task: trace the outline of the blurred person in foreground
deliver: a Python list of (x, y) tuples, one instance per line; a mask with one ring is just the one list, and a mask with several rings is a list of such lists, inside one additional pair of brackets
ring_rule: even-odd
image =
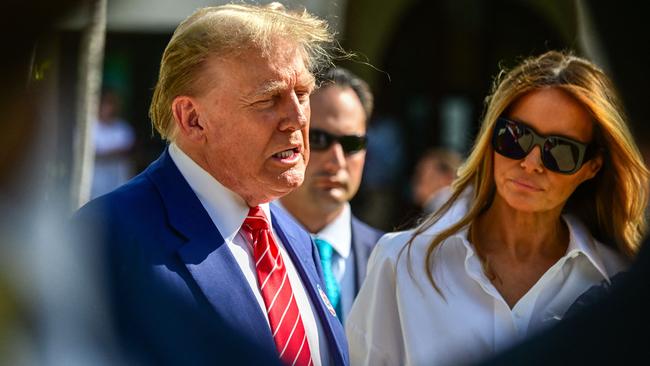
[(366, 83), (345, 69), (335, 67), (322, 76), (322, 85), (310, 97), (312, 111), (309, 135), (311, 152), (305, 175), (305, 180), (302, 186), (280, 199), (280, 203), (313, 237), (319, 252), (328, 297), (342, 323), (345, 319), (365, 277), (367, 260), (374, 246), (383, 233), (362, 222), (351, 213), (349, 201), (354, 197), (360, 186), (366, 151), (366, 127), (373, 108), (373, 97)]
[(576, 298), (586, 290), (624, 269), (637, 252), (646, 228), (643, 212), (648, 196), (648, 173), (628, 128), (612, 83), (599, 68), (587, 60), (565, 53), (550, 51), (539, 56), (527, 59), (498, 79), (488, 100), (484, 119), (471, 154), (459, 171), (452, 196), (442, 208), (413, 230), (385, 235), (379, 242), (369, 261), (368, 276), (352, 309), (346, 325), (352, 364), (370, 364), (443, 365), (475, 362), (559, 321)]
[[(104, 365), (103, 356), (110, 354), (111, 346), (104, 336), (104, 328), (91, 333), (88, 324), (99, 319), (88, 315), (95, 312), (79, 305), (93, 302), (93, 294), (84, 291), (83, 297), (67, 298), (67, 302), (57, 302), (79, 284), (78, 278), (89, 279), (92, 275), (85, 271), (73, 280), (66, 275), (72, 271), (63, 257), (74, 255), (78, 259), (73, 267), (77, 270), (90, 262), (83, 252), (69, 253), (60, 232), (66, 218), (68, 189), (59, 190), (53, 187), (61, 167), (56, 159), (56, 144), (60, 138), (55, 116), (58, 110), (51, 101), (49, 93), (55, 81), (61, 86), (52, 63), (57, 48), (52, 46), (60, 39), (61, 21), (85, 2), (76, 0), (48, 1), (36, 1), (4, 3), (0, 18), (0, 29), (3, 34), (13, 34), (3, 42), (12, 55), (0, 59), (0, 107), (3, 117), (0, 139), (0, 254), (0, 365), (73, 364)], [(26, 21), (16, 14), (30, 14), (30, 22)], [(68, 317), (73, 311), (76, 317)], [(58, 326), (65, 323), (65, 328)]]
[(412, 180), (413, 198), (414, 202), (422, 209), (425, 214), (431, 214), (438, 210), (451, 196), (452, 192), (451, 185), (456, 176), (456, 173), (462, 162), (462, 158), (460, 154), (452, 150), (444, 148), (434, 148), (424, 153), (416, 165), (414, 175)]
[[(119, 323), (130, 347), (145, 349), (159, 337), (168, 323), (180, 325), (172, 336), (184, 339), (195, 336), (197, 328), (184, 327), (182, 313), (158, 311), (156, 320), (148, 316), (149, 293), (157, 291), (190, 307), (207, 319), (219, 319), (252, 346), (240, 356), (245, 361), (250, 353), (275, 354), (284, 364), (307, 365), (347, 365), (347, 348), (342, 328), (325, 296), (311, 237), (290, 218), (267, 203), (290, 192), (301, 184), (309, 155), (308, 130), (310, 115), (309, 97), (315, 85), (313, 71), (328, 61), (328, 48), (333, 40), (325, 22), (304, 11), (287, 11), (279, 2), (264, 6), (233, 4), (199, 9), (178, 26), (164, 52), (150, 110), (153, 126), (169, 144), (160, 157), (142, 173), (120, 188), (87, 204), (76, 214), (74, 221), (84, 228), (90, 222), (96, 225), (96, 239), (107, 245), (109, 278), (126, 313)], [(215, 352), (219, 352), (220, 339), (204, 338), (201, 343), (214, 343)], [(219, 359), (220, 362), (236, 362), (231, 358)]]

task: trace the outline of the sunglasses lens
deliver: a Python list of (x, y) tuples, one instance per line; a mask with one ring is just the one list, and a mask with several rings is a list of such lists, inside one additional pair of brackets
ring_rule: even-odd
[(347, 136), (343, 136), (338, 139), (342, 147), (343, 151), (347, 154), (351, 154), (365, 149), (367, 142), (366, 136), (358, 136), (351, 135)]
[(325, 150), (330, 146), (333, 141), (332, 137), (324, 131), (316, 130), (310, 130), (309, 134), (310, 148), (314, 150)]
[(496, 152), (503, 156), (513, 159), (523, 159), (532, 149), (537, 143), (541, 148), (541, 157), (543, 165), (551, 171), (567, 174), (571, 174), (581, 166), (584, 157), (581, 157), (587, 149), (587, 145), (570, 140), (560, 136), (539, 136), (531, 129), (524, 124), (502, 118), (499, 118), (496, 123), (493, 136), (493, 147)]
[(512, 159), (521, 159), (525, 157), (531, 149), (533, 140), (533, 135), (529, 129), (522, 125), (503, 120), (499, 120), (495, 128), (493, 142), (493, 147), (499, 154)]
[(366, 148), (367, 142), (367, 137), (365, 136), (348, 135), (342, 136), (335, 136), (321, 130), (313, 129), (309, 131), (310, 149), (317, 151), (327, 150), (335, 140), (339, 142), (345, 154), (351, 154), (357, 152)]
[(542, 157), (544, 165), (550, 170), (563, 173), (572, 172), (578, 165), (580, 157), (580, 148), (574, 143), (556, 138), (549, 138), (545, 141)]

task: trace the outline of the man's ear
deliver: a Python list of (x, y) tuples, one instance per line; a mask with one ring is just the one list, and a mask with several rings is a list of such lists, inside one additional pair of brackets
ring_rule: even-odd
[(198, 141), (202, 139), (204, 135), (204, 128), (201, 123), (199, 117), (196, 100), (187, 96), (177, 96), (172, 102), (172, 113), (179, 133), (189, 139)]

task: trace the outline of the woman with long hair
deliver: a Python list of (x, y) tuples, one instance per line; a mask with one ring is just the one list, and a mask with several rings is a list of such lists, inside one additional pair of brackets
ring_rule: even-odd
[(565, 311), (582, 292), (625, 269), (638, 250), (646, 229), (644, 210), (647, 202), (649, 174), (631, 135), (615, 88), (604, 72), (591, 62), (568, 53), (550, 51), (540, 56), (527, 59), (510, 71), (500, 73), (489, 96), (480, 130), (471, 153), (459, 170), (451, 198), (413, 230), (387, 234), (379, 242), (368, 263), (368, 275), (346, 323), (352, 365), (403, 365), (460, 364), (474, 362), (562, 319)]

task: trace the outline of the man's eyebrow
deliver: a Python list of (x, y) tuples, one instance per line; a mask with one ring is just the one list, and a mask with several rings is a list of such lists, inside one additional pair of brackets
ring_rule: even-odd
[(300, 76), (300, 81), (303, 85), (307, 85), (311, 88), (313, 88), (315, 86), (316, 80), (312, 73), (307, 73), (307, 74), (301, 77)]
[[(280, 90), (282, 90), (287, 87), (286, 81), (277, 80), (273, 80), (264, 83), (253, 91), (249, 96), (269, 95), (277, 93)], [(313, 88), (315, 84), (315, 77), (311, 74), (306, 74), (308, 75), (301, 76), (299, 80), (298, 85), (308, 86), (309, 88)]]
[(266, 82), (259, 87), (254, 90), (250, 95), (253, 96), (265, 95), (274, 94), (286, 87), (286, 82), (277, 80), (273, 80), (275, 81), (270, 81)]

